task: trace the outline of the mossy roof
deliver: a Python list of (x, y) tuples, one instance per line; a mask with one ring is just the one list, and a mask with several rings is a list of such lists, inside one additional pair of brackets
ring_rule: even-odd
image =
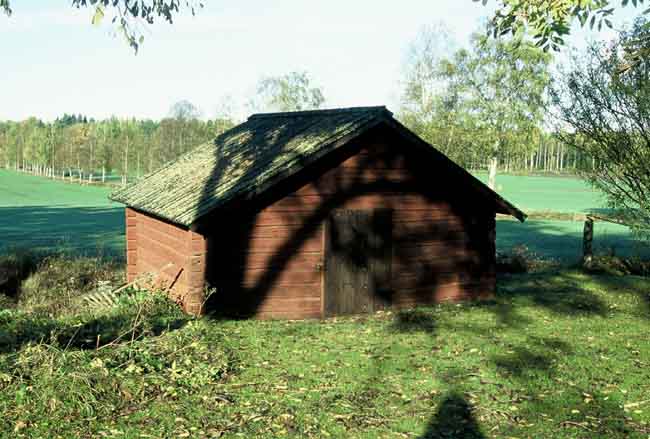
[[(366, 131), (382, 122), (401, 125), (392, 118), (392, 113), (382, 106), (279, 113), (254, 114), (247, 121), (218, 136), (214, 141), (203, 144), (137, 181), (113, 192), (109, 198), (134, 208), (185, 226), (190, 226), (206, 214), (232, 200), (241, 197), (253, 197)], [(496, 197), (497, 204), (505, 206), (501, 210), (523, 219), (516, 213), (523, 214), (466, 172), (461, 171)]]

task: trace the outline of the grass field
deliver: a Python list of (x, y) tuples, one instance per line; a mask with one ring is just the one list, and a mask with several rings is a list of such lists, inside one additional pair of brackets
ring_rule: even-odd
[(82, 186), (0, 169), (0, 251), (12, 247), (30, 248), (40, 250), (68, 249), (85, 252), (105, 252), (121, 254), (124, 248), (123, 236), (124, 222), (123, 207), (119, 204), (110, 202), (107, 197), (110, 191), (107, 187), (93, 186)]
[[(122, 205), (108, 201), (109, 188), (82, 186), (54, 181), (39, 177), (0, 170), (0, 235), (4, 238), (0, 242), (0, 251), (9, 247), (27, 247), (46, 250), (55, 248), (89, 252), (113, 252), (121, 255), (124, 250), (124, 222)], [(497, 177), (500, 193), (518, 206), (530, 211), (581, 212), (602, 208), (602, 201), (597, 193), (580, 180), (562, 177), (526, 177), (505, 175)], [(582, 241), (582, 222), (539, 220), (532, 219), (523, 224), (513, 221), (501, 220), (497, 222), (497, 247), (501, 252), (522, 244), (541, 256), (569, 263), (580, 258)], [(622, 226), (600, 222), (595, 225), (595, 249), (605, 252), (613, 250), (619, 255), (647, 255), (650, 251), (635, 244), (628, 229)]]
[[(525, 212), (546, 212), (579, 213), (602, 212), (606, 208), (603, 196), (582, 180), (570, 177), (497, 175), (497, 192)], [(553, 258), (564, 263), (571, 263), (578, 260), (582, 251), (583, 221), (569, 221), (529, 219), (523, 224), (517, 222), (504, 220), (497, 221), (497, 248), (502, 251), (523, 244), (533, 252), (545, 258)], [(604, 253), (611, 253), (623, 256), (650, 256), (650, 249), (634, 240), (628, 228), (615, 224), (603, 222), (596, 222), (594, 232), (594, 251)], [(481, 173), (475, 175), (483, 181), (487, 182), (487, 174)]]
[(647, 438), (650, 433), (650, 357), (648, 279), (633, 277), (589, 276), (576, 272), (563, 272), (512, 276), (501, 279), (496, 300), (484, 303), (442, 306), (359, 317), (300, 322), (192, 320), (156, 294), (126, 293), (115, 308), (53, 318), (17, 310), (0, 311), (0, 437), (184, 437), (433, 438)]
[[(497, 175), (496, 185), (498, 193), (524, 211), (544, 211), (582, 213), (587, 213), (591, 211), (604, 208), (606, 203), (601, 194), (592, 188), (589, 184), (582, 180), (574, 177)], [(477, 173), (476, 175), (482, 182), (487, 183), (487, 173)]]

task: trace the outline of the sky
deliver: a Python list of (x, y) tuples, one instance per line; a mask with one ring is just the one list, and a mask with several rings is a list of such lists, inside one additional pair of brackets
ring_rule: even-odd
[[(107, 21), (96, 27), (90, 23), (93, 13), (90, 8), (78, 10), (70, 6), (70, 0), (11, 0), (14, 13), (10, 18), (0, 13), (0, 120), (21, 120), (31, 116), (51, 121), (64, 113), (82, 114), (99, 119), (115, 116), (159, 119), (166, 116), (175, 102), (186, 99), (200, 108), (205, 118), (214, 117), (229, 101), (237, 117), (244, 118), (249, 110), (246, 105), (255, 92), (257, 82), (264, 77), (281, 75), (294, 71), (306, 71), (316, 85), (322, 87), (328, 107), (386, 105), (395, 112), (399, 107), (400, 82), (409, 47), (423, 27), (443, 22), (459, 45), (466, 45), (470, 36), (493, 11), (495, 0), (484, 6), (471, 0), (403, 0), (399, 2), (383, 0), (204, 0), (205, 6), (194, 17), (188, 12), (176, 19), (173, 25), (163, 23), (144, 27), (145, 40), (137, 55)], [(613, 20), (616, 28), (632, 21), (634, 10), (628, 9), (617, 13)], [(593, 33), (578, 31), (570, 40), (570, 44), (581, 46)], [(595, 35), (604, 38), (612, 33)]]

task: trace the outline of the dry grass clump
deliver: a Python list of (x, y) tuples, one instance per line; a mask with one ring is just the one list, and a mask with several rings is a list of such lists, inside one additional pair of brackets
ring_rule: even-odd
[(116, 287), (123, 282), (124, 276), (122, 267), (112, 260), (98, 256), (76, 256), (63, 253), (49, 255), (35, 253), (23, 250), (15, 250), (0, 257), (0, 309), (13, 308), (35, 313), (56, 316), (75, 311), (78, 307), (83, 305), (78, 299), (83, 295), (100, 288)]

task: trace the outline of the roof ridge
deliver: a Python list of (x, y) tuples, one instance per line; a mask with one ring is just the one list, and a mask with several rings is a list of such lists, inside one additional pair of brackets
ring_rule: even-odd
[(363, 107), (348, 107), (311, 110), (293, 111), (283, 112), (255, 113), (248, 117), (248, 121), (257, 119), (268, 118), (293, 117), (300, 116), (317, 116), (333, 114), (360, 112), (370, 112), (385, 113), (392, 117), (393, 113), (384, 106), (367, 106)]

